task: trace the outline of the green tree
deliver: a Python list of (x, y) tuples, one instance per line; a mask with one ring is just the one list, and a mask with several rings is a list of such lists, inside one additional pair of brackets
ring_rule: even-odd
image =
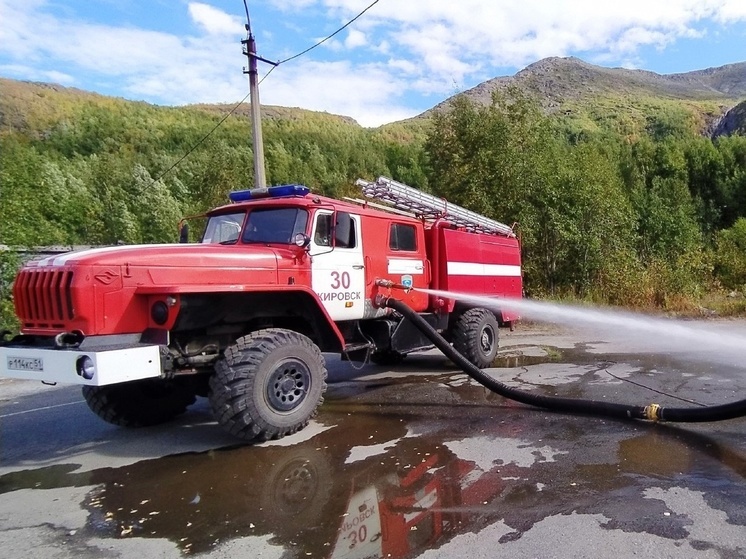
[(682, 143), (669, 139), (656, 143), (647, 138), (643, 138), (623, 152), (621, 164), (625, 185), (636, 214), (636, 229), (638, 237), (638, 252), (643, 263), (658, 258), (673, 262), (685, 252), (702, 248), (702, 239), (696, 216), (695, 206), (689, 189), (687, 169)]
[(21, 263), (19, 256), (12, 251), (0, 249), (0, 333), (7, 331), (14, 333), (18, 331), (20, 325), (16, 317), (13, 304), (12, 291), (13, 281)]
[(723, 162), (718, 191), (723, 198), (722, 211), (722, 218), (720, 224), (722, 228), (729, 228), (739, 217), (746, 217), (746, 137), (742, 136), (719, 137), (715, 145)]
[(699, 137), (693, 137), (686, 140), (684, 150), (689, 188), (694, 204), (698, 222), (703, 232), (710, 237), (716, 230), (724, 227), (723, 218), (727, 203), (723, 185), (724, 164), (722, 156), (710, 139)]
[(716, 240), (715, 263), (715, 274), (724, 287), (731, 289), (746, 289), (746, 218), (742, 218), (736, 220), (732, 227), (719, 231)]
[(183, 214), (179, 205), (163, 182), (154, 180), (142, 165), (136, 164), (133, 169), (131, 182), (128, 189), (131, 193), (129, 209), (137, 221), (139, 234), (136, 242), (147, 243), (173, 242), (177, 239), (178, 233), (177, 226)]
[(0, 141), (0, 150), (2, 154), (0, 161), (0, 244), (26, 246), (49, 244), (60, 241), (60, 231), (45, 215), (50, 205), (48, 187), (39, 181), (45, 166), (45, 157), (32, 146), (14, 137), (3, 137)]
[(632, 239), (631, 213), (615, 162), (609, 160), (600, 145), (583, 144), (573, 149), (535, 102), (515, 91), (504, 94), (495, 94), (489, 107), (476, 106), (466, 98), (458, 97), (449, 110), (437, 115), (425, 146), (432, 169), (428, 180), (434, 192), (458, 204), (503, 221), (519, 223), (523, 249), (524, 279), (528, 291), (533, 293), (586, 292), (605, 265), (604, 252), (609, 249), (626, 250)]

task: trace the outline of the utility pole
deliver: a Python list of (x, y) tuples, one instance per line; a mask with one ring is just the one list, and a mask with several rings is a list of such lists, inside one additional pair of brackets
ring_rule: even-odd
[(275, 63), (260, 57), (256, 54), (256, 44), (249, 25), (247, 23), (246, 28), (248, 34), (246, 39), (242, 40), (243, 50), (243, 54), (248, 57), (248, 69), (244, 68), (243, 72), (249, 75), (250, 98), (253, 150), (254, 178), (254, 188), (266, 188), (266, 179), (264, 161), (264, 154), (262, 133), (261, 114), (259, 97), (257, 60), (276, 65)]

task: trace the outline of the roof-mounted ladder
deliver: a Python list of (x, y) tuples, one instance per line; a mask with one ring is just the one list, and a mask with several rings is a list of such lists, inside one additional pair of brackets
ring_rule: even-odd
[(404, 184), (385, 177), (379, 177), (374, 183), (359, 178), (355, 184), (361, 187), (363, 193), (366, 197), (388, 202), (398, 209), (414, 213), (416, 216), (426, 219), (434, 219), (443, 218), (457, 226), (480, 232), (510, 236), (516, 236), (512, 228), (506, 225), (456, 205), (449, 203), (444, 199), (428, 194)]

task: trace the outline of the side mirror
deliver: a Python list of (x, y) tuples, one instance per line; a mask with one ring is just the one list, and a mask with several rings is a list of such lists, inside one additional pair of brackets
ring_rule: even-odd
[(307, 234), (303, 233), (297, 233), (294, 238), (294, 244), (300, 248), (307, 248), (311, 242), (311, 238)]
[(188, 243), (189, 241), (189, 228), (188, 224), (185, 223), (180, 229), (179, 234), (179, 243)]

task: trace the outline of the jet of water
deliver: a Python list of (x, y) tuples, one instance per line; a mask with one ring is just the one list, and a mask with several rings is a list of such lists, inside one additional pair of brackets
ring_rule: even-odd
[(642, 348), (635, 348), (650, 351), (694, 351), (713, 350), (727, 353), (726, 358), (738, 356), (740, 360), (746, 350), (746, 335), (721, 331), (724, 325), (731, 329), (746, 328), (743, 324), (725, 324), (686, 321), (654, 317), (620, 310), (564, 304), (527, 299), (486, 297), (471, 294), (418, 288), (424, 292), (446, 299), (452, 299), (493, 310), (509, 309), (520, 314), (521, 318), (590, 330), (601, 341), (606, 338), (638, 343)]

